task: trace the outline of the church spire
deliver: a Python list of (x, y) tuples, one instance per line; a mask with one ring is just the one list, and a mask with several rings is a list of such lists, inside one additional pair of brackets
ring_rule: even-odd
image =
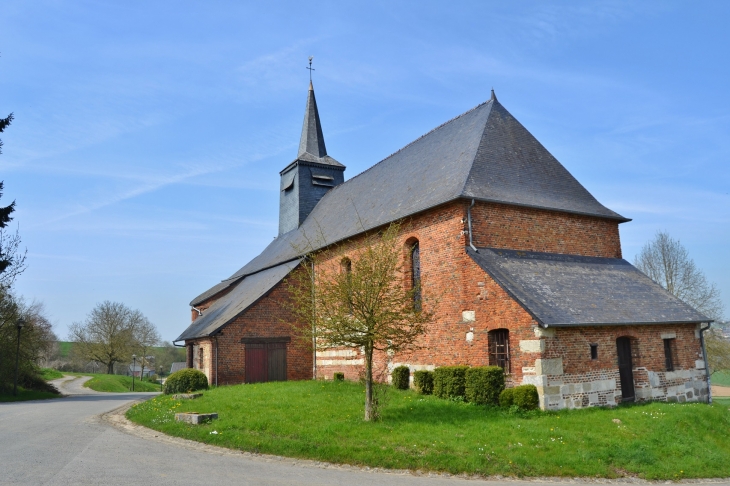
[(306, 153), (318, 158), (324, 158), (327, 154), (320, 119), (318, 111), (312, 82), (310, 81), (308, 95), (300, 141), (298, 155), (300, 158)]

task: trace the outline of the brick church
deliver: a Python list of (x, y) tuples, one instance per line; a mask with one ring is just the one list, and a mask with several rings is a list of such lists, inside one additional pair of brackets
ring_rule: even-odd
[(315, 352), (294, 338), (287, 309), (288, 290), (283, 280), (303, 262), (300, 251), (317, 234), (324, 240), (319, 247), (340, 242), (356, 245), (366, 231), (381, 228), (395, 221), (407, 221), (401, 236), (409, 275), (420, 276), (423, 293), (442, 291), (436, 317), (414, 352), (379, 357), (384, 371), (406, 364), (412, 371), (456, 364), (502, 366), (507, 374), (508, 385), (535, 384), (544, 409), (575, 408), (642, 400), (707, 401), (709, 394), (703, 334), (712, 321), (661, 288), (622, 258), (619, 225), (631, 221), (602, 205), (492, 95), (490, 100), (441, 125), (355, 177), (345, 180), (345, 166), (327, 154), (313, 88), (310, 82), (298, 156), (280, 172), (279, 236), (241, 269), (192, 300), (192, 324), (176, 339), (187, 346), (187, 366), (203, 370), (211, 383), (220, 385), (280, 380), (331, 379), (334, 372), (344, 372), (347, 379), (357, 379), (365, 361), (356, 349), (319, 349)]

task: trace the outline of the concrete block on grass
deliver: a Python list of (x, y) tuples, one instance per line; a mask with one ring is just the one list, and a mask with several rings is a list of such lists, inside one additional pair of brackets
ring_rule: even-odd
[(198, 398), (202, 396), (202, 393), (185, 393), (183, 394), (177, 394), (173, 395), (173, 399), (178, 400), (194, 399)]
[(218, 413), (206, 413), (188, 412), (186, 413), (175, 413), (175, 419), (176, 421), (189, 423), (195, 425), (205, 423), (218, 418)]

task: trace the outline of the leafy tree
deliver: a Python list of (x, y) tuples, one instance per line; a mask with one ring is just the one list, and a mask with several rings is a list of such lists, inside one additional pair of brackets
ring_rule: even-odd
[(16, 354), (18, 350), (18, 333), (16, 325), (18, 319), (22, 317), (25, 322), (20, 334), (20, 346), (18, 358), (18, 384), (27, 388), (36, 388), (44, 383), (38, 373), (38, 366), (40, 362), (51, 348), (56, 339), (50, 322), (41, 303), (35, 302), (28, 304), (22, 299), (16, 297), (6, 289), (0, 287), (0, 353), (3, 357), (0, 361), (0, 391), (9, 391), (12, 387), (15, 371)]
[(121, 362), (125, 363), (131, 361), (131, 355), (139, 351), (138, 331), (146, 327), (150, 323), (140, 311), (131, 309), (122, 303), (106, 301), (94, 307), (83, 323), (74, 323), (70, 326), (69, 335), (69, 340), (77, 342), (74, 348), (85, 359), (97, 361), (107, 366), (107, 374), (113, 374), (115, 363)]
[(683, 245), (678, 240), (671, 238), (667, 232), (657, 232), (653, 240), (647, 243), (635, 258), (634, 265), (640, 270), (675, 296), (715, 321), (722, 320), (723, 307), (719, 291), (715, 284), (709, 283), (703, 272), (696, 265)]
[(174, 345), (169, 342), (165, 342), (159, 347), (153, 348), (151, 352), (155, 359), (155, 364), (159, 370), (160, 366), (166, 375), (170, 372), (172, 363), (177, 362), (181, 362), (186, 360), (186, 352), (184, 348), (174, 346)]
[[(410, 289), (404, 288), (404, 260), (407, 255), (399, 241), (400, 225), (392, 224), (383, 233), (371, 233), (359, 244), (332, 245), (323, 250), (309, 253), (307, 262), (289, 281), (289, 288), (292, 296), (290, 309), (304, 325), (298, 331), (311, 342), (315, 342), (318, 349), (340, 347), (363, 350), (365, 366), (365, 421), (378, 419), (373, 397), (373, 358), (376, 351), (394, 353), (414, 347), (416, 339), (424, 333), (426, 325), (433, 320), (434, 313), (419, 286)], [(418, 295), (422, 296), (417, 306), (415, 299)], [(348, 248), (352, 252), (346, 255)]]
[[(13, 233), (8, 233), (5, 228), (12, 220), (11, 214), (15, 211), (15, 200), (9, 205), (4, 207), (0, 207), (0, 286), (7, 288), (11, 286), (17, 276), (21, 274), (25, 269), (26, 251), (21, 252), (19, 249), (21, 239), (17, 230)], [(7, 117), (0, 120), (0, 134), (11, 124), (13, 118), (12, 113)], [(3, 182), (0, 180), (0, 197), (2, 197), (3, 186)], [(3, 145), (2, 140), (0, 140), (0, 154), (2, 153), (1, 149)]]

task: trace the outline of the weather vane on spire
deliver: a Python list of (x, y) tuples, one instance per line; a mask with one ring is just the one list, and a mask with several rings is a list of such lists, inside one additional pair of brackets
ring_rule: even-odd
[(312, 81), (312, 71), (316, 70), (310, 66), (312, 66), (313, 57), (315, 56), (309, 56), (308, 61), (309, 59), (309, 66), (306, 68), (309, 70), (310, 74), (310, 84)]

